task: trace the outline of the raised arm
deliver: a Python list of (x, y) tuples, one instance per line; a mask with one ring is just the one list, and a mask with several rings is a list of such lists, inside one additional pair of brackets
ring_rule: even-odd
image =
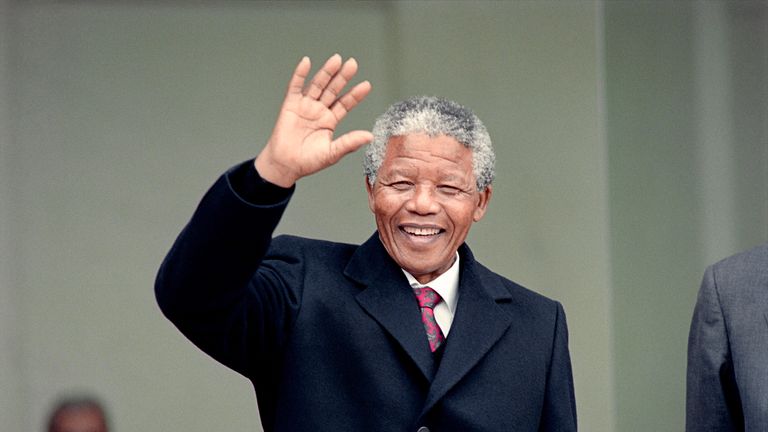
[(270, 370), (262, 366), (272, 360), (296, 312), (301, 294), (296, 277), (302, 264), (296, 259), (273, 259), (268, 269), (259, 269), (272, 240), (272, 234), (280, 219), (290, 197), (290, 191), (279, 190), (273, 185), (289, 187), (300, 178), (325, 168), (370, 140), (373, 135), (367, 131), (353, 131), (334, 139), (334, 131), (345, 115), (367, 96), (371, 88), (368, 82), (359, 83), (343, 94), (344, 88), (357, 71), (357, 62), (351, 58), (344, 63), (339, 55), (333, 55), (305, 87), (305, 81), (311, 66), (308, 58), (303, 58), (294, 71), (272, 135), (255, 163), (260, 176), (274, 185), (265, 184), (249, 170), (239, 166), (221, 177), (205, 195), (190, 221), (178, 237), (159, 270), (155, 287), (158, 303), (164, 314), (195, 344), (222, 363), (252, 378), (258, 374), (268, 374)]
[(337, 54), (331, 56), (309, 82), (305, 85), (311, 66), (310, 58), (305, 57), (299, 62), (292, 76), (272, 134), (265, 147), (255, 160), (255, 166), (262, 178), (282, 187), (290, 187), (299, 179), (333, 165), (346, 155), (372, 140), (372, 135), (369, 131), (357, 130), (349, 132), (334, 139), (334, 131), (345, 115), (368, 95), (372, 85), (365, 80), (343, 93), (344, 88), (357, 72), (358, 66), (354, 57), (342, 63), (342, 57)]

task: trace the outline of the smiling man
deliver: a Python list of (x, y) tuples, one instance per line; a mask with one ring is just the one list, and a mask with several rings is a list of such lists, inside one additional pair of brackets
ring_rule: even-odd
[[(213, 357), (252, 380), (264, 431), (576, 431), (576, 414), (565, 316), (561, 305), (504, 278), (476, 262), (465, 241), (472, 224), (482, 219), (491, 200), (495, 158), (488, 133), (480, 120), (467, 108), (442, 98), (420, 97), (396, 103), (377, 119), (372, 132), (355, 130), (334, 138), (335, 127), (372, 89), (367, 81), (342, 91), (357, 70), (357, 63), (334, 54), (306, 84), (311, 62), (305, 57), (295, 69), (271, 137), (256, 159), (232, 168), (213, 185), (171, 249), (158, 274), (155, 291), (162, 310), (190, 340)], [(297, 180), (329, 167), (349, 153), (370, 142), (365, 155), (365, 185), (378, 230), (360, 246), (272, 234), (289, 202)]]

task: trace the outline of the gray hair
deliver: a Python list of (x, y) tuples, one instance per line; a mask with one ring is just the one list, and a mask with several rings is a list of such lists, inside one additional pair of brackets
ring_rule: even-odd
[(372, 187), (375, 182), (377, 174), (383, 162), (390, 137), (423, 132), (431, 137), (442, 135), (450, 136), (473, 152), (473, 170), (478, 191), (482, 191), (491, 184), (495, 176), (495, 156), (489, 134), (480, 119), (469, 109), (455, 102), (439, 97), (420, 96), (411, 98), (395, 103), (376, 119), (373, 129), (374, 140), (367, 147), (364, 158), (364, 173)]

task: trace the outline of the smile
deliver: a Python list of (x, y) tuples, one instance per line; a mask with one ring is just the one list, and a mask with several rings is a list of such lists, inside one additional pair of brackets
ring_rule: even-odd
[(414, 236), (425, 237), (432, 236), (440, 234), (443, 230), (439, 228), (429, 227), (422, 227), (404, 226), (400, 229), (407, 234)]

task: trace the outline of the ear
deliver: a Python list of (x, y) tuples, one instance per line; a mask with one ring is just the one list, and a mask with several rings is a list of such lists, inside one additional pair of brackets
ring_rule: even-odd
[(487, 207), (492, 195), (492, 186), (488, 185), (483, 191), (479, 193), (479, 199), (476, 207), (473, 214), (473, 221), (476, 222), (480, 221), (483, 217), (486, 211)]
[(375, 199), (373, 193), (373, 188), (371, 185), (367, 176), (364, 176), (364, 181), (368, 197), (369, 210), (370, 209), (374, 214), (375, 212), (374, 208), (375, 208), (374, 202), (375, 204)]

